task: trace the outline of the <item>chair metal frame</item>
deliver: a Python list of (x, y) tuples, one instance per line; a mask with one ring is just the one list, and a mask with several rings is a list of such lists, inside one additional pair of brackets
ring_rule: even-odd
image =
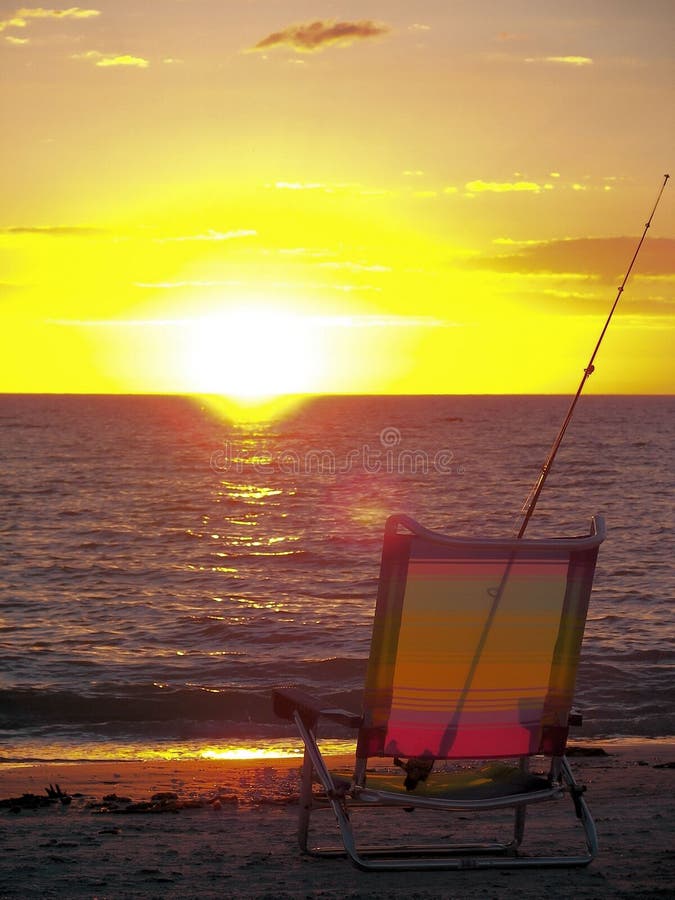
[[(586, 788), (576, 782), (563, 750), (543, 754), (551, 758), (547, 780), (534, 779), (527, 790), (509, 794), (475, 799), (415, 795), (414, 791), (381, 790), (368, 786), (367, 769), (369, 758), (389, 758), (387, 753), (365, 754), (360, 738), (352, 778), (348, 779), (330, 772), (318, 745), (316, 736), (319, 719), (341, 724), (361, 735), (364, 731), (364, 716), (340, 709), (328, 709), (304, 692), (295, 688), (280, 688), (273, 692), (274, 709), (278, 716), (295, 722), (304, 744), (304, 755), (301, 777), (298, 841), (302, 851), (317, 856), (346, 855), (357, 868), (364, 870), (454, 869), (587, 866), (598, 853), (597, 831), (583, 794)], [(357, 844), (352, 821), (352, 809), (380, 807), (444, 811), (457, 813), (513, 808), (513, 835), (510, 840), (491, 842), (363, 846)], [(576, 816), (583, 828), (586, 850), (578, 854), (555, 856), (518, 856), (518, 850), (524, 837), (526, 810), (529, 805), (560, 798), (567, 795), (571, 798)], [(481, 539), (479, 544), (493, 547), (506, 554), (519, 552), (526, 545), (552, 549), (596, 551), (606, 534), (602, 517), (592, 519), (590, 534), (582, 537), (535, 540), (507, 540)], [(476, 541), (469, 538), (453, 538), (425, 529), (407, 516), (392, 516), (386, 521), (385, 536), (395, 534), (401, 529), (439, 545), (475, 545)], [(342, 840), (342, 847), (328, 846), (310, 841), (310, 824), (313, 811), (332, 809)], [(539, 751), (517, 757), (520, 772), (527, 777), (531, 757), (541, 755)], [(581, 724), (581, 717), (573, 712), (569, 717), (569, 724)], [(439, 759), (447, 761), (464, 758), (449, 753)], [(488, 752), (484, 758), (498, 758), (498, 753)], [(318, 781), (322, 791), (318, 795), (313, 786)]]

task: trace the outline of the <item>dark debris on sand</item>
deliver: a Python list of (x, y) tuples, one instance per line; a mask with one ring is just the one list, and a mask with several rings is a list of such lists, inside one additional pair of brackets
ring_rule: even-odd
[(181, 799), (175, 792), (161, 792), (153, 795), (149, 801), (134, 801), (128, 797), (120, 797), (115, 794), (107, 795), (100, 801), (90, 801), (86, 807), (96, 814), (149, 814), (176, 813), (185, 809), (197, 809), (211, 806), (217, 809), (221, 808), (224, 803), (235, 805), (239, 802), (237, 796), (219, 794), (207, 799), (203, 798), (195, 799)]
[(49, 806), (59, 802), (63, 805), (69, 805), (72, 801), (71, 796), (63, 792), (58, 784), (54, 786), (50, 784), (45, 790), (45, 795), (37, 795), (29, 793), (25, 793), (20, 797), (0, 799), (0, 808), (10, 809), (10, 812), (17, 813), (24, 809), (28, 809), (32, 810)]

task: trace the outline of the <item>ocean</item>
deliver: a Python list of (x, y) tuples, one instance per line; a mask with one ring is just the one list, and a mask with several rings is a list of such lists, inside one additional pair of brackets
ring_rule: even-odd
[[(427, 526), (453, 534), (510, 535), (570, 401), (559, 396), (320, 397), (306, 400), (276, 421), (234, 424), (215, 414), (207, 401), (188, 397), (0, 395), (0, 761), (151, 758), (248, 755), (299, 750), (294, 729), (272, 715), (270, 689), (281, 684), (302, 686), (332, 705), (358, 709), (370, 638), (383, 526), (388, 513), (406, 512)], [(582, 397), (528, 531), (528, 536), (584, 533), (593, 513), (605, 515), (609, 535), (601, 548), (580, 666), (576, 704), (585, 714), (579, 737), (675, 735), (673, 492), (675, 397)], [(347, 735), (327, 730), (325, 738), (339, 749)]]

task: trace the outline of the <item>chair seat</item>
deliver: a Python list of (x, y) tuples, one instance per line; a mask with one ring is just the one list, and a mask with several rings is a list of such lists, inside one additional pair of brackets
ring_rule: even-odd
[[(548, 778), (523, 772), (518, 766), (498, 761), (493, 761), (487, 764), (458, 768), (453, 770), (432, 772), (425, 781), (419, 781), (414, 790), (408, 791), (404, 786), (404, 772), (399, 768), (389, 768), (366, 771), (365, 789), (406, 795), (411, 798), (426, 798), (454, 800), (487, 800), (541, 791), (551, 791), (551, 785)], [(336, 770), (331, 773), (336, 784), (346, 785), (351, 779), (351, 772), (347, 770)]]

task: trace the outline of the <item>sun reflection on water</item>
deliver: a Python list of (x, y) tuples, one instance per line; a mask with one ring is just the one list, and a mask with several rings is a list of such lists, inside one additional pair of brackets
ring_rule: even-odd
[[(282, 744), (268, 744), (264, 746), (233, 745), (209, 746), (202, 749), (199, 754), (199, 758), (218, 760), (246, 760), (301, 759), (304, 752), (303, 744), (299, 741)], [(349, 756), (355, 753), (355, 744), (354, 740), (336, 739), (320, 739), (319, 743), (323, 756)]]
[(290, 758), (298, 758), (302, 756), (302, 752), (301, 748), (288, 749), (272, 748), (230, 747), (228, 748), (207, 748), (201, 751), (200, 758), (218, 760), (252, 760)]
[(250, 426), (257, 424), (264, 426), (273, 421), (278, 420), (297, 410), (311, 395), (302, 394), (255, 396), (242, 396), (238, 397), (214, 394), (199, 394), (194, 397), (195, 401), (217, 418), (235, 425)]

